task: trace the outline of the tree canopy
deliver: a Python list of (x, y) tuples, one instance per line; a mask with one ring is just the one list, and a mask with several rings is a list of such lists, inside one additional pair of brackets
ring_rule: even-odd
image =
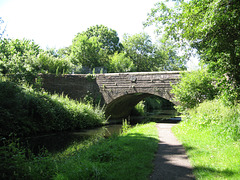
[(116, 52), (120, 52), (122, 49), (123, 48), (121, 43), (120, 43), (118, 35), (116, 31), (103, 25), (95, 25), (97, 26), (92, 26), (87, 29), (88, 30), (79, 34), (85, 34), (88, 38), (95, 37), (96, 37), (98, 42), (101, 44), (101, 49), (102, 49), (107, 53), (105, 54), (111, 55), (115, 53)]
[(99, 66), (103, 66), (107, 63), (108, 59), (108, 55), (112, 55), (116, 52), (120, 52), (122, 48), (122, 46), (120, 42), (116, 31), (102, 25), (97, 25), (89, 28), (85, 31), (77, 34), (73, 41), (71, 52), (71, 58), (74, 64), (80, 64), (83, 66), (87, 66), (92, 68), (95, 67)]
[(157, 3), (149, 15), (145, 26), (156, 24), (159, 33), (164, 31), (166, 36), (178, 42), (178, 44), (183, 46), (190, 45), (191, 47), (196, 49), (201, 58), (202, 62), (208, 65), (210, 70), (217, 73), (222, 77), (227, 77), (228, 83), (236, 90), (240, 88), (240, 0), (188, 0), (190, 1), (179, 0), (175, 1), (175, 5), (172, 9), (168, 4), (168, 1)]
[(31, 65), (31, 57), (36, 56), (40, 53), (40, 47), (32, 41), (28, 40), (21, 40), (17, 39), (13, 40), (3, 39), (1, 40), (0, 41), (0, 74), (17, 73), (17, 74), (22, 73), (31, 72), (32, 70), (30, 63)]
[(138, 33), (140, 34), (135, 34), (131, 36), (129, 35), (125, 35), (123, 42), (124, 50), (128, 56), (132, 59), (133, 63), (136, 68), (136, 71), (140, 72), (143, 71), (175, 70), (181, 70), (185, 69), (185, 60), (183, 59), (179, 56), (177, 54), (176, 48), (166, 42), (165, 43), (159, 42), (156, 44), (153, 43), (150, 36), (148, 34), (144, 33)]

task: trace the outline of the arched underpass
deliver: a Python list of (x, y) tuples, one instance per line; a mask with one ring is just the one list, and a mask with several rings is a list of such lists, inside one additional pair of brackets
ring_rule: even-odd
[[(129, 116), (132, 110), (138, 103), (146, 98), (151, 97), (159, 98), (163, 99), (165, 98), (163, 98), (152, 94), (146, 93), (132, 93), (134, 94), (130, 94), (124, 95), (115, 99), (110, 103), (106, 106), (106, 116), (112, 118), (110, 119), (114, 119), (125, 118)], [(169, 101), (169, 103), (169, 104), (174, 104), (172, 103)], [(168, 101), (168, 100), (165, 99), (166, 101)]]

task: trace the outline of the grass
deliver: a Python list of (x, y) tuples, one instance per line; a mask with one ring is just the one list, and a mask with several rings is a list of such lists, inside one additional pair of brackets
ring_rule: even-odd
[(0, 121), (0, 136), (6, 137), (12, 133), (16, 134), (19, 136), (27, 136), (42, 133), (56, 132), (77, 129), (81, 129), (94, 127), (102, 125), (107, 121), (104, 114), (104, 110), (98, 106), (94, 107), (90, 104), (85, 103), (77, 101), (71, 99), (66, 96), (56, 94), (52, 95), (42, 90), (36, 89), (24, 84), (17, 84), (8, 80), (8, 79), (0, 77), (0, 112), (1, 116)]
[(177, 126), (173, 127), (173, 131), (177, 137), (183, 144), (187, 151), (187, 153), (194, 168), (194, 174), (197, 179), (240, 179), (240, 137), (239, 133), (240, 125), (240, 120), (239, 107), (227, 107), (223, 105), (219, 100), (213, 100), (215, 101), (206, 102), (202, 104), (197, 108), (191, 111), (184, 121)]
[(21, 158), (18, 165), (18, 169), (14, 171), (13, 179), (53, 179), (57, 180), (70, 179), (82, 179), (86, 180), (91, 179), (122, 179), (135, 179), (144, 180), (149, 178), (153, 168), (153, 160), (158, 144), (158, 131), (155, 123), (147, 123), (149, 124), (139, 125), (126, 131), (126, 125), (125, 130), (120, 136), (114, 135), (107, 139), (98, 138), (84, 145), (76, 145), (57, 155), (50, 155), (38, 157), (34, 157), (30, 160), (25, 161)]
[[(79, 151), (73, 156), (67, 160), (63, 160), (66, 166), (59, 168), (59, 171), (55, 177), (55, 179), (148, 179), (149, 175), (150, 175), (153, 168), (152, 159), (153, 161), (155, 150), (156, 152), (158, 141), (158, 135), (157, 130), (154, 123), (150, 123), (152, 124), (139, 125), (129, 130), (125, 133), (119, 136), (114, 136), (108, 139), (103, 140), (93, 145), (82, 151)], [(65, 171), (67, 167), (68, 171)]]

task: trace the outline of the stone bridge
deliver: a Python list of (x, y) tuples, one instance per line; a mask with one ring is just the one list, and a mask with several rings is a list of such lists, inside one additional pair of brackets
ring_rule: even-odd
[(97, 101), (101, 101), (102, 103), (106, 105), (106, 116), (111, 115), (112, 118), (117, 118), (124, 117), (128, 116), (134, 106), (139, 102), (145, 98), (151, 95), (155, 95), (161, 97), (170, 101), (172, 101), (173, 96), (170, 92), (171, 88), (170, 83), (175, 84), (179, 78), (179, 71), (165, 71), (161, 72), (148, 72), (126, 73), (111, 73), (91, 75), (80, 74), (64, 75), (57, 76), (55, 75), (42, 75), (43, 79), (43, 87), (46, 91), (67, 94), (70, 98), (78, 100), (90, 95)]

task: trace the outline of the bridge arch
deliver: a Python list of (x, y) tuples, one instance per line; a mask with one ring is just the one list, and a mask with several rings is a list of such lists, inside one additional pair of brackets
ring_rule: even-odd
[(162, 72), (143, 72), (121, 73), (111, 73), (91, 75), (77, 74), (71, 74), (58, 76), (54, 75), (41, 75), (43, 79), (43, 88), (48, 91), (54, 93), (54, 92), (62, 94), (62, 93), (67, 94), (70, 98), (78, 100), (83, 98), (90, 93), (93, 95), (94, 99), (102, 99), (102, 104), (106, 104), (106, 115), (111, 115), (112, 117), (121, 116), (123, 117), (128, 115), (130, 110), (140, 101), (145, 98), (151, 95), (155, 95), (161, 97), (170, 101), (174, 98), (170, 91), (172, 90), (171, 84), (175, 84), (179, 79), (180, 71), (164, 71)]
[(161, 97), (161, 98), (165, 99), (165, 98), (155, 94), (145, 93), (133, 93), (129, 94), (125, 94), (116, 98), (108, 104), (106, 106), (106, 110), (105, 112), (107, 117), (114, 118), (112, 119), (124, 118), (128, 117), (134, 107), (141, 101), (148, 97), (155, 96)]

